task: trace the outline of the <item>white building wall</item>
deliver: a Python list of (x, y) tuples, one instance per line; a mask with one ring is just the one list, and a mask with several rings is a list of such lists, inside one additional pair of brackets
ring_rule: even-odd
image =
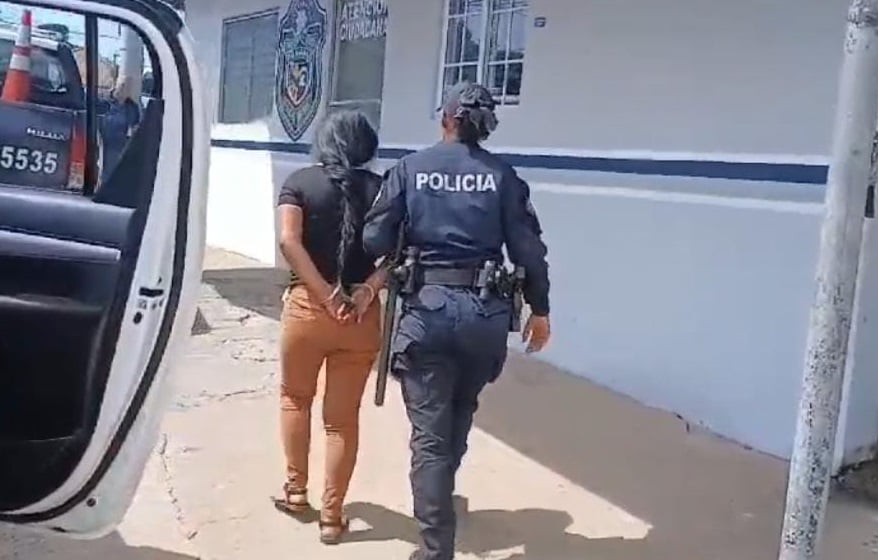
[[(286, 162), (292, 161), (294, 167), (299, 159), (262, 150), (247, 150), (214, 148), (210, 173), (211, 184), (207, 231), (208, 243), (247, 255), (268, 263), (281, 263), (275, 243), (277, 227), (274, 206), (280, 185), (292, 169)], [(187, 23), (198, 44), (198, 53), (205, 81), (205, 89), (211, 94), (208, 100), (216, 123), (218, 112), (222, 62), (222, 26), (225, 19), (276, 9), (282, 18), (288, 4), (271, 0), (253, 0), (246, 5), (234, 0), (211, 0), (187, 5)], [(272, 118), (246, 124), (214, 124), (213, 138), (251, 142), (290, 141), (275, 113)], [(328, 46), (324, 54), (324, 68), (328, 67), (330, 54)], [(332, 21), (331, 6), (323, 6), (328, 8), (328, 22)], [(309, 141), (311, 133), (310, 129), (302, 140)], [(240, 216), (247, 216), (247, 224), (242, 224)]]
[[(788, 457), (793, 439), (824, 189), (819, 183), (830, 141), (847, 0), (708, 1), (676, 0), (613, 3), (590, 0), (531, 0), (531, 15), (547, 18), (545, 28), (529, 28), (521, 105), (500, 109), (501, 126), (490, 145), (510, 154), (564, 154), (575, 158), (519, 160), (522, 175), (530, 182), (550, 250), (555, 338), (543, 358), (568, 370), (654, 406), (673, 411), (720, 434), (772, 454)], [(290, 152), (289, 140), (275, 118), (265, 122), (216, 127), (212, 170), (208, 242), (276, 264), (274, 202), (280, 183), (307, 159)], [(384, 146), (414, 148), (437, 140), (436, 98), (445, 0), (390, 0), (381, 135)], [(842, 439), (846, 462), (860, 458), (878, 439), (878, 355), (866, 342), (878, 335), (874, 289), (878, 287), (877, 264), (866, 262), (854, 346)], [(287, 4), (256, 0), (245, 7), (231, 0), (191, 1), (186, 17), (198, 42), (208, 84), (215, 93), (219, 83), (221, 19)], [(765, 181), (670, 176), (678, 174), (740, 177), (766, 172)], [(595, 172), (619, 164), (629, 173)], [(682, 160), (675, 169), (668, 169), (667, 160)]]
[[(520, 106), (503, 109), (502, 123), (493, 140), (495, 145), (590, 150), (641, 150), (667, 152), (824, 155), (828, 151), (847, 0), (760, 1), (670, 0), (617, 3), (598, 0), (530, 0), (531, 14), (548, 19), (545, 28), (529, 28)], [(433, 141), (432, 109), (438, 80), (444, 0), (391, 0), (385, 95), (403, 104), (384, 118), (381, 131), (389, 143), (420, 144)]]

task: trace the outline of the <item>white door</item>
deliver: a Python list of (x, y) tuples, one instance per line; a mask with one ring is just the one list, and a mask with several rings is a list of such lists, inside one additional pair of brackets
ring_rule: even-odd
[[(192, 40), (178, 13), (163, 2), (148, 0), (40, 0), (38, 6), (19, 1), (3, 1), (0, 39), (0, 239), (0, 522), (28, 525), (81, 537), (98, 537), (112, 530), (127, 510), (147, 460), (157, 441), (169, 376), (192, 327), (203, 254), (209, 137)], [(153, 73), (151, 96), (141, 105), (130, 80), (141, 80), (146, 67)]]

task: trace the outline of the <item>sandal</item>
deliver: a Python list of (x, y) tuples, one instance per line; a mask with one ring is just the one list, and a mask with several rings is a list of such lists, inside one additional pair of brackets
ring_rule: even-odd
[(278, 498), (276, 497), (272, 498), (275, 508), (282, 512), (290, 515), (299, 516), (307, 513), (311, 511), (311, 507), (307, 497), (307, 490), (295, 488), (292, 482), (288, 481), (283, 485), (284, 498)]
[(345, 517), (333, 521), (329, 521), (321, 518), (319, 522), (320, 534), (320, 542), (326, 545), (336, 545), (340, 543), (349, 530), (349, 520)]

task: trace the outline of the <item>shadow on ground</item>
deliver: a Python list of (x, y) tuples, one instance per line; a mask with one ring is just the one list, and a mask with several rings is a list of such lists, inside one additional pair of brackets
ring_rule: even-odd
[[(645, 539), (587, 538), (567, 531), (573, 520), (568, 512), (545, 509), (469, 512), (460, 534), (461, 551), (478, 554), (524, 546), (524, 551), (505, 560), (558, 558), (712, 560), (766, 559), (776, 557), (785, 495), (786, 463), (748, 450), (691, 427), (673, 415), (651, 409), (541, 362), (512, 353), (502, 378), (485, 392), (476, 426), (517, 451), (651, 526)], [(280, 317), (280, 297), (287, 280), (286, 272), (262, 268), (205, 271), (204, 280), (232, 304), (275, 319)], [(417, 543), (417, 530), (409, 518), (374, 504), (353, 504), (350, 512), (374, 528), (351, 537), (363, 540), (399, 539)], [(523, 489), (529, 481), (520, 480)]]
[[(128, 545), (117, 532), (101, 539), (93, 541), (78, 541), (59, 538), (26, 535), (16, 533), (16, 538), (11, 541), (14, 546), (7, 547), (4, 542), (4, 550), (0, 550), (0, 560), (91, 560), (99, 558), (110, 560), (198, 560), (197, 557), (150, 547), (138, 547)], [(6, 556), (9, 551), (13, 556)]]
[(192, 335), (197, 336), (205, 335), (211, 332), (211, 327), (205, 318), (200, 308), (196, 312), (196, 316), (194, 322), (191, 332)]
[(477, 419), (478, 427), (548, 468), (653, 526), (645, 540), (600, 542), (598, 558), (707, 558), (729, 560), (736, 558), (769, 558), (777, 548), (785, 489), (786, 463), (745, 449), (688, 426), (675, 416), (648, 408), (542, 363), (519, 355), (511, 355), (502, 379), (486, 391)]
[[(465, 507), (458, 507), (460, 527), (457, 536), (457, 552), (483, 557), (489, 556), (501, 560), (516, 560), (579, 559), (592, 558), (604, 560), (646, 558), (620, 539), (590, 539), (567, 531), (574, 521), (568, 512), (538, 508), (509, 511), (491, 510), (468, 511)], [(347, 510), (351, 518), (364, 521), (370, 528), (352, 532), (346, 540), (351, 542), (380, 541), (404, 541), (418, 547), (420, 543), (416, 524), (411, 518), (379, 505), (354, 502)], [(506, 553), (498, 552), (511, 549), (519, 551)]]
[(276, 320), (280, 320), (281, 308), (281, 297), (289, 279), (289, 273), (282, 270), (262, 267), (264, 268), (255, 268), (208, 269), (203, 272), (203, 281), (215, 289), (218, 294), (234, 306), (242, 308)]

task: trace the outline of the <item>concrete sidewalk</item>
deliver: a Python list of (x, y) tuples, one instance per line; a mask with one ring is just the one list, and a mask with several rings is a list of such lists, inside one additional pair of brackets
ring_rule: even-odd
[[(469, 501), (461, 521), (459, 558), (559, 560), (775, 560), (786, 475), (785, 464), (692, 429), (671, 414), (651, 410), (530, 359), (514, 355), (501, 381), (487, 391), (458, 489)], [(179, 376), (178, 398), (166, 421), (165, 434), (129, 515), (117, 534), (96, 543), (71, 543), (0, 532), (0, 539), (13, 542), (0, 551), (0, 559), (90, 559), (99, 556), (115, 560), (242, 560), (279, 558), (404, 560), (415, 544), (418, 531), (409, 516), (407, 425), (395, 384), (390, 384), (388, 405), (380, 410), (371, 405), (371, 386), (364, 405), (361, 456), (350, 495), (354, 531), (348, 543), (329, 549), (318, 544), (315, 524), (302, 524), (276, 513), (268, 498), (279, 490), (284, 470), (278, 440), (276, 383), (279, 299), (286, 275), (213, 250), (208, 257), (198, 330)], [(842, 496), (833, 498), (824, 559), (878, 560), (878, 512)], [(322, 437), (314, 437), (314, 481), (319, 484), (322, 461)], [(319, 410), (315, 411), (315, 434), (319, 434)], [(319, 487), (314, 485), (311, 501), (319, 497)]]

